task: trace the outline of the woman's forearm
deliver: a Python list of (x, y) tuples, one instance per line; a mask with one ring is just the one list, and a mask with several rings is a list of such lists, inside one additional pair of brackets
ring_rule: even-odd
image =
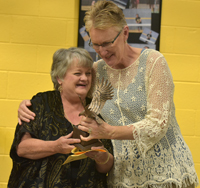
[(55, 149), (55, 141), (45, 141), (37, 139), (32, 138), (28, 138), (30, 139), (22, 140), (20, 143), (17, 148), (17, 152), (18, 156), (26, 158), (35, 160), (40, 159), (46, 157), (47, 157), (56, 153), (54, 147)]
[(61, 137), (54, 141), (46, 141), (38, 139), (32, 138), (29, 132), (25, 133), (20, 142), (17, 148), (17, 152), (18, 156), (27, 158), (32, 159), (40, 159), (58, 153), (64, 154), (68, 154), (72, 151), (71, 150), (75, 148), (74, 144), (76, 143), (80, 143), (80, 139), (75, 139), (71, 138), (73, 133), (74, 132), (72, 132), (65, 136), (61, 136)]
[(107, 131), (106, 129), (106, 133), (107, 133), (109, 138), (108, 139), (126, 140), (133, 140), (134, 138), (133, 139), (133, 134), (134, 126), (108, 126)]

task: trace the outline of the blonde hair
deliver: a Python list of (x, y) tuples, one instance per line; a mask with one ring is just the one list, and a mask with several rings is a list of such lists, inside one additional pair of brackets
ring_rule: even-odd
[(53, 56), (53, 62), (51, 68), (51, 78), (55, 89), (58, 90), (59, 84), (57, 80), (57, 78), (63, 80), (66, 74), (67, 70), (74, 61), (74, 59), (78, 59), (78, 66), (84, 67), (88, 67), (92, 69), (93, 64), (93, 60), (88, 51), (82, 48), (81, 48), (71, 47), (73, 48), (65, 49), (60, 49), (55, 52)]
[(101, 1), (97, 1), (92, 7), (91, 5), (91, 9), (85, 13), (84, 21), (86, 30), (89, 32), (92, 27), (97, 28), (95, 29), (100, 29), (104, 30), (109, 28), (111, 27), (115, 27), (119, 29), (119, 30), (123, 28), (127, 23), (125, 19), (125, 17), (122, 10), (114, 3), (112, 1), (100, 0)]

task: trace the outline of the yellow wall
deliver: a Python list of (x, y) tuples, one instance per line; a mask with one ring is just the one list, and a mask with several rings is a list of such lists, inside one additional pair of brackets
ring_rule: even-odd
[(17, 111), (19, 104), (22, 99), (30, 98), (39, 91), (51, 90), (53, 87), (49, 74), (52, 61), (52, 54), (58, 49), (63, 47), (66, 48), (73, 46), (77, 46), (78, 26), (79, 0), (0, 0), (0, 188), (6, 188), (7, 183), (12, 165), (11, 160), (9, 157), (9, 152), (17, 122)]
[[(77, 45), (78, 24), (79, 0), (0, 0), (0, 98), (0, 188), (6, 188), (8, 179), (12, 165), (9, 155), (10, 148), (13, 138), (15, 127), (17, 123), (17, 111), (20, 101), (27, 98), (29, 99), (38, 92), (53, 89), (49, 74), (52, 55), (58, 48), (64, 47), (66, 48)], [(162, 10), (161, 39), (160, 51), (165, 55), (171, 69), (175, 83), (175, 101), (177, 112), (177, 117), (184, 137), (192, 152), (198, 176), (200, 177), (200, 79), (200, 23), (198, 19), (200, 16), (200, 0), (163, 0)]]
[(197, 18), (200, 18), (200, 0), (163, 0), (162, 7), (161, 29), (160, 52), (165, 56), (171, 70), (173, 77), (175, 85), (175, 92), (174, 99), (176, 107), (176, 113), (178, 122), (185, 140), (189, 147), (192, 153), (195, 166), (199, 179), (200, 177), (200, 49), (200, 23)]

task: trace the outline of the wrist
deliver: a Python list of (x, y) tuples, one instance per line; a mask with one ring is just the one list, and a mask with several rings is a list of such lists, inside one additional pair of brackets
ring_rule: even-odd
[(105, 139), (114, 139), (115, 135), (114, 137), (115, 133), (115, 127), (117, 126), (112, 126), (108, 124), (106, 125), (108, 125), (106, 130), (108, 137)]
[(58, 150), (59, 146), (57, 144), (57, 140), (53, 141), (49, 141), (52, 142), (50, 144), (51, 152), (54, 153), (59, 153)]
[(116, 126), (112, 126), (108, 124), (105, 122), (104, 123), (104, 137), (102, 138), (107, 139), (113, 139), (114, 131), (114, 127)]
[(107, 156), (106, 160), (102, 161), (95, 160), (96, 163), (99, 164), (103, 165), (107, 163), (108, 163), (108, 162), (110, 158), (110, 154), (107, 150), (106, 148), (107, 153), (106, 151)]

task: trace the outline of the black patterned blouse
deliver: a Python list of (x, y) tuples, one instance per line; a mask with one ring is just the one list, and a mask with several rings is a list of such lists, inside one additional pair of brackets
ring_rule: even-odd
[[(59, 91), (48, 91), (43, 93), (39, 93), (33, 97), (31, 101), (32, 105), (30, 109), (37, 114), (36, 115), (35, 119), (29, 123), (23, 122), (22, 127), (18, 124), (16, 128), (14, 140), (10, 152), (10, 156), (13, 161), (13, 166), (10, 177), (8, 183), (9, 188), (70, 188), (103, 188), (107, 187), (107, 181), (106, 174), (100, 173), (96, 170), (95, 165), (95, 161), (88, 158), (62, 165), (67, 158), (70, 154), (55, 154), (41, 159), (35, 160), (19, 157), (16, 152), (16, 148), (25, 132), (30, 133), (33, 138), (41, 139), (46, 141), (51, 140), (56, 140), (60, 137), (69, 134), (73, 130), (72, 126), (68, 120), (64, 116), (63, 107)], [(112, 146), (110, 140), (102, 140), (105, 147), (112, 153)]]

